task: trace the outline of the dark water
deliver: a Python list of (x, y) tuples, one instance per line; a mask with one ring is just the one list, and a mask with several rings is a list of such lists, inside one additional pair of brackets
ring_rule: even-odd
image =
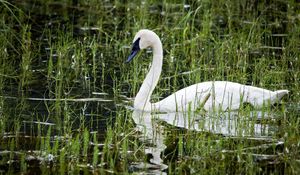
[[(28, 167), (26, 173), (42, 173), (40, 163), (46, 160), (44, 156), (38, 158), (41, 153), (34, 153), (35, 150), (40, 150), (38, 145), (41, 141), (41, 137), (47, 136), (50, 126), (51, 130), (52, 145), (60, 136), (63, 144), (65, 134), (70, 133), (70, 129), (72, 134), (81, 133), (82, 127), (89, 128), (90, 133), (97, 132), (100, 141), (104, 139), (106, 128), (114, 123), (116, 99), (113, 103), (113, 81), (110, 73), (102, 74), (101, 66), (97, 67), (95, 74), (91, 75), (92, 56), (96, 58), (96, 65), (106, 64), (112, 65), (113, 60), (103, 60), (102, 58), (112, 54), (105, 41), (105, 35), (100, 32), (98, 28), (88, 28), (96, 25), (97, 20), (96, 16), (105, 14), (94, 12), (89, 5), (80, 4), (76, 1), (70, 2), (19, 1), (11, 1), (4, 4), (0, 3), (0, 8), (5, 19), (0, 29), (9, 32), (8, 40), (12, 42), (7, 49), (8, 58), (0, 62), (7, 70), (3, 71), (12, 77), (7, 77), (1, 90), (1, 115), (9, 116), (10, 120), (6, 122), (5, 129), (1, 127), (1, 144), (0, 167), (1, 173), (10, 172), (21, 172), (19, 151), (27, 150), (32, 152), (27, 155), (34, 155), (30, 160), (27, 156), (26, 160)], [(98, 44), (95, 54), (88, 46), (82, 51), (86, 58), (84, 63), (86, 67), (73, 68), (71, 59), (76, 51), (76, 45), (80, 46), (90, 42), (94, 39)], [(23, 84), (21, 78), (22, 70), (21, 66), (25, 50), (30, 50), (30, 75)], [(16, 146), (12, 165), (5, 162), (6, 150), (11, 150), (9, 144), (12, 139), (16, 140), (20, 144)], [(48, 69), (50, 57), (53, 65), (57, 65), (60, 59), (64, 59), (60, 70), (54, 69), (50, 74)], [(59, 44), (63, 45), (64, 41), (68, 44), (66, 56), (60, 57)], [(67, 73), (61, 80), (63, 85), (59, 85), (55, 79), (57, 70)], [(111, 33), (115, 26), (113, 23), (107, 22), (104, 26), (106, 34)], [(113, 9), (110, 3), (103, 3), (103, 8), (107, 10)], [(109, 71), (113, 70), (118, 73), (118, 67), (111, 66)], [(57, 86), (63, 86), (60, 92), (56, 92)], [(66, 40), (59, 42), (63, 38), (70, 38), (70, 43)], [(22, 46), (22, 39), (29, 45)], [(54, 168), (52, 173), (59, 171)], [(97, 83), (98, 79), (104, 80)], [(25, 36), (24, 32), (31, 36)], [(54, 47), (54, 43), (59, 43)], [(79, 69), (78, 73), (74, 69)], [(57, 93), (62, 93), (58, 97)], [(11, 12), (7, 7), (11, 8)]]
[[(9, 142), (11, 138), (18, 139), (21, 144), (17, 146), (16, 155), (18, 150), (32, 150), (40, 140), (38, 136), (46, 136), (51, 126), (51, 136), (61, 136), (71, 131), (74, 135), (82, 132), (82, 128), (89, 128), (89, 133), (98, 132), (99, 142), (103, 141), (107, 128), (112, 126), (118, 116), (115, 108), (124, 108), (127, 97), (133, 96), (130, 82), (116, 83), (123, 73), (119, 62), (126, 61), (125, 55), (129, 52), (129, 45), (133, 37), (132, 31), (137, 31), (137, 16), (128, 16), (128, 10), (137, 8), (145, 2), (114, 2), (106, 1), (96, 2), (70, 1), (66, 2), (20, 1), (10, 1), (11, 5), (0, 4), (0, 8), (4, 19), (0, 29), (8, 33), (9, 47), (7, 47), (7, 59), (2, 61), (4, 71), (9, 77), (5, 78), (1, 92), (1, 102), (0, 115), (11, 116), (1, 134), (1, 146), (0, 151), (9, 150)], [(259, 79), (252, 79), (251, 74), (255, 68), (255, 58), (272, 56), (278, 61), (285, 53), (283, 47), (286, 45), (290, 22), (288, 20), (288, 4), (282, 1), (277, 1), (268, 8), (260, 8), (264, 4), (257, 1), (244, 1), (234, 15), (230, 24), (227, 17), (220, 15), (214, 16), (212, 30), (214, 34), (227, 38), (226, 34), (229, 27), (233, 30), (238, 30), (241, 26), (249, 25), (249, 13), (253, 19), (260, 18), (267, 19), (261, 25), (272, 29), (271, 33), (266, 33), (261, 37), (266, 47), (258, 50), (251, 50), (248, 59), (254, 62), (247, 68), (249, 73), (247, 83), (259, 84)], [(160, 24), (167, 28), (177, 22), (179, 17), (186, 14), (190, 11), (196, 11), (199, 5), (211, 7), (209, 3), (192, 1), (173, 3), (153, 2), (149, 7), (148, 24), (139, 24), (139, 26), (150, 26), (154, 28), (156, 24)], [(284, 173), (285, 165), (280, 162), (277, 167), (269, 164), (265, 165), (263, 161), (270, 161), (274, 158), (264, 160), (263, 156), (257, 156), (257, 162), (262, 162), (262, 168), (269, 172)], [(288, 83), (298, 81), (294, 69), (299, 63), (292, 62), (285, 68), (289, 70), (283, 87), (291, 87)], [(30, 50), (30, 74), (23, 83), (22, 77), (24, 70), (21, 66), (25, 51)], [(26, 163), (32, 168), (32, 172), (42, 173), (39, 164), (41, 160), (33, 159)], [(200, 30), (204, 25), (200, 19), (195, 18), (193, 27)], [(0, 168), (3, 173), (8, 171), (10, 165), (1, 162)], [(210, 57), (214, 57), (213, 42), (207, 41), (208, 49), (212, 49)], [(283, 144), (274, 145), (279, 153), (283, 153)], [(76, 64), (72, 58), (79, 55), (80, 64)], [(61, 68), (49, 68), (51, 64), (55, 65), (62, 64)], [(178, 88), (185, 85), (184, 81), (178, 80)], [(64, 72), (65, 76), (58, 77), (58, 71)], [(172, 70), (164, 74), (165, 78), (172, 74)], [(168, 39), (162, 37), (169, 49)], [(217, 60), (211, 59), (210, 64), (216, 64)], [(162, 96), (167, 96), (169, 92), (162, 92)], [(186, 66), (181, 72), (189, 71)], [(275, 67), (277, 62), (275, 62), (269, 65)], [(289, 98), (295, 101), (298, 96)], [(19, 166), (20, 162), (16, 161), (15, 165)], [(8, 10), (6, 6), (11, 7), (12, 11)], [(64, 56), (60, 55), (65, 48)], [(223, 9), (215, 9), (217, 13)], [(294, 8), (300, 8), (298, 3)], [(181, 24), (177, 24), (180, 31)], [(21, 172), (19, 168), (14, 172)], [(122, 40), (128, 41), (125, 45)], [(298, 53), (288, 52), (292, 55)], [(300, 41), (295, 41), (296, 46)], [(93, 48), (92, 43), (97, 43)], [(141, 19), (138, 23), (144, 23)], [(234, 172), (233, 168), (227, 168)], [(150, 21), (155, 21), (153, 25)], [(297, 108), (297, 105), (291, 107)]]
[[(50, 50), (52, 43), (59, 42), (59, 37), (69, 38), (77, 38), (79, 45), (85, 43), (85, 37), (102, 37), (98, 30), (88, 29), (84, 31), (84, 25), (93, 26), (96, 22), (96, 18), (92, 18), (95, 14), (89, 11), (90, 6), (79, 6), (78, 2), (65, 2), (67, 3), (55, 2), (46, 3), (39, 1), (12, 1), (22, 11), (14, 10), (17, 15), (23, 16), (24, 20), (20, 22), (29, 26), (28, 28), (30, 35), (30, 45), (28, 49), (32, 50), (31, 70), (32, 76), (24, 86), (20, 88), (20, 78), (11, 79), (8, 85), (4, 85), (3, 94), (7, 106), (16, 106), (19, 110), (5, 108), (13, 111), (8, 112), (14, 115), (19, 116), (25, 120), (31, 118), (33, 113), (37, 116), (48, 116), (52, 114), (57, 115), (57, 112), (61, 112), (61, 118), (65, 117), (63, 111), (54, 111), (50, 109), (56, 101), (50, 100), (56, 97), (55, 93), (55, 81), (50, 79), (47, 72), (47, 68), (49, 65), (49, 58), (51, 57), (53, 66), (57, 64), (59, 51), (54, 49)], [(68, 59), (65, 63), (70, 67), (62, 67), (69, 77), (63, 77), (68, 84), (64, 86), (62, 98), (106, 98), (111, 101), (113, 81), (109, 74), (105, 75), (103, 84), (92, 84), (94, 80), (101, 76), (101, 67), (97, 67), (96, 78), (82, 71), (77, 75), (68, 72), (74, 71), (75, 68), (71, 68), (72, 61), (69, 58), (75, 55), (75, 48), (71, 48), (62, 59)], [(61, 103), (66, 103), (67, 106), (71, 107), (74, 115), (85, 115), (87, 120), (92, 119), (96, 122), (92, 128), (96, 130), (100, 130), (106, 127), (101, 125), (101, 120), (114, 116), (113, 109), (114, 104), (110, 102), (86, 102), (66, 101), (62, 100)], [(17, 65), (21, 65), (22, 55), (18, 54), (23, 52), (20, 42), (17, 38), (21, 37), (23, 29), (14, 17), (9, 16), (12, 18), (11, 22), (14, 28), (15, 39), (12, 48), (9, 48), (8, 53), (16, 67), (16, 72), (21, 73), (21, 68)], [(88, 58), (86, 60), (87, 69), (91, 69), (91, 52), (90, 48), (86, 48), (85, 53)], [(112, 54), (107, 51), (102, 50), (95, 53), (97, 65), (101, 64), (100, 54)], [(101, 87), (105, 87), (105, 94), (97, 95), (104, 92)], [(112, 60), (106, 60), (108, 64)], [(48, 122), (52, 122), (50, 116)]]

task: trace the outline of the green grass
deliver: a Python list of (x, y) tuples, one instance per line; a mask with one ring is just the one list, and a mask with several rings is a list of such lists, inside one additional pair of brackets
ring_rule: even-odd
[[(28, 173), (32, 172), (55, 173), (121, 173), (141, 170), (132, 169), (134, 162), (146, 162), (149, 158), (145, 153), (146, 148), (151, 147), (150, 143), (141, 140), (142, 133), (136, 131), (131, 111), (125, 108), (127, 98), (135, 96), (148, 70), (152, 54), (144, 51), (131, 64), (125, 64), (135, 32), (143, 28), (153, 29), (161, 38), (164, 48), (164, 58), (163, 73), (153, 96), (153, 101), (157, 101), (178, 90), (194, 83), (213, 80), (221, 80), (232, 81), (274, 90), (279, 89), (289, 89), (290, 95), (284, 98), (283, 103), (271, 110), (266, 108), (263, 112), (272, 118), (257, 119), (257, 113), (246, 107), (237, 114), (242, 120), (238, 120), (237, 136), (225, 136), (208, 132), (198, 132), (181, 129), (162, 122), (157, 122), (164, 130), (166, 149), (161, 156), (165, 164), (169, 166), (166, 172), (180, 174), (188, 173), (215, 174), (257, 174), (296, 174), (300, 172), (299, 136), (300, 68), (300, 39), (300, 23), (299, 14), (300, 4), (291, 0), (285, 1), (276, 0), (269, 4), (251, 0), (237, 1), (185, 1), (161, 1), (153, 0), (142, 3), (138, 1), (125, 2), (121, 1), (106, 2), (102, 1), (79, 1), (77, 5), (68, 0), (60, 3), (49, 0), (44, 3), (11, 2), (0, 0), (0, 148), (0, 168), (6, 173)], [(256, 124), (268, 125), (276, 129), (268, 139), (256, 137), (250, 129)], [(112, 101), (78, 101), (85, 98), (99, 98)], [(243, 136), (241, 132), (249, 127), (248, 136)], [(45, 100), (33, 100), (29, 98), (45, 98)], [(186, 117), (192, 117), (193, 113), (188, 113)], [(97, 95), (102, 92), (109, 95)]]

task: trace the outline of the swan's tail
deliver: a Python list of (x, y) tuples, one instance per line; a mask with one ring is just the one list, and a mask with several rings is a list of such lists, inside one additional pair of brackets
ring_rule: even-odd
[(275, 90), (276, 96), (276, 98), (279, 100), (284, 96), (290, 92), (287, 90), (277, 90), (276, 92)]

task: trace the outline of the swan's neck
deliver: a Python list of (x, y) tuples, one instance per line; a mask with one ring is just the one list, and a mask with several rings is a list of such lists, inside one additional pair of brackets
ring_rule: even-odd
[(144, 80), (142, 85), (140, 89), (135, 98), (134, 104), (134, 108), (146, 111), (151, 111), (151, 107), (150, 98), (153, 91), (158, 82), (161, 73), (162, 67), (163, 55), (163, 51), (161, 42), (159, 39), (155, 41), (152, 48), (153, 50), (153, 59), (151, 67), (145, 79)]

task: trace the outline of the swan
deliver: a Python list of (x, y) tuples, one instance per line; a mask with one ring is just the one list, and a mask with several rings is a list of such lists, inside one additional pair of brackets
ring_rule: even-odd
[(272, 91), (257, 87), (250, 86), (228, 81), (211, 81), (194, 84), (180, 90), (172, 94), (160, 101), (155, 103), (151, 103), (150, 100), (151, 95), (158, 82), (162, 70), (163, 60), (163, 50), (161, 41), (158, 35), (153, 31), (146, 29), (142, 29), (136, 33), (134, 38), (131, 52), (126, 62), (130, 62), (137, 54), (141, 49), (152, 48), (153, 56), (153, 60), (150, 69), (143, 82), (134, 100), (134, 109), (145, 111), (172, 112), (189, 111), (187, 110), (196, 111), (203, 108), (206, 111), (219, 110), (223, 111), (230, 110), (238, 110), (244, 104), (249, 104), (255, 108), (261, 108), (265, 106), (273, 104), (279, 101), (284, 95), (288, 94), (289, 90), (282, 90)]

